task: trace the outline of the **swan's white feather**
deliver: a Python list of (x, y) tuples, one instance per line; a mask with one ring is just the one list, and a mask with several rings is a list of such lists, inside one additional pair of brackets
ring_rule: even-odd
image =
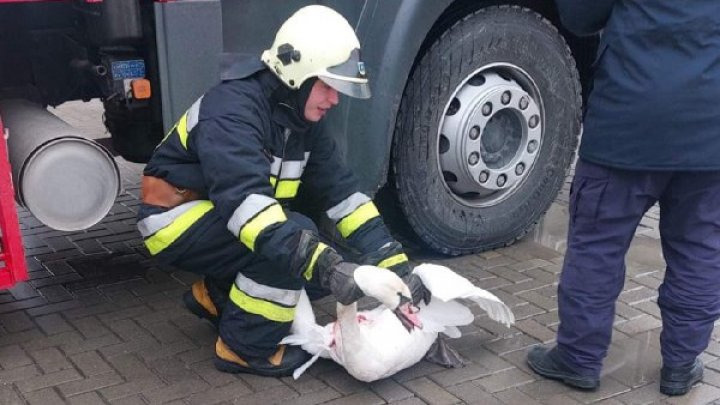
[[(441, 332), (451, 338), (461, 337), (461, 333), (458, 327), (472, 323), (474, 315), (460, 300), (470, 300), (487, 312), (490, 318), (508, 326), (514, 323), (514, 314), (497, 296), (475, 286), (469, 281), (446, 267), (432, 264), (422, 264), (413, 269), (433, 295), (429, 305), (420, 304), (420, 310), (417, 314), (423, 325), (422, 329), (415, 329), (408, 333), (391, 310), (382, 305), (372, 310), (357, 312), (356, 304), (345, 306), (338, 304), (336, 321), (323, 327), (317, 325), (309, 300), (304, 292), (296, 309), (296, 316), (289, 336), (284, 339), (282, 343), (299, 345), (313, 355), (312, 359), (295, 371), (294, 375), (297, 379), (306, 369), (320, 357), (330, 358), (345, 367), (350, 374), (359, 380), (369, 382), (390, 376), (420, 361)], [(375, 291), (380, 289), (372, 284), (374, 279), (364, 272), (361, 278), (365, 288)], [(388, 277), (378, 277), (387, 281)]]
[(426, 263), (418, 266), (414, 269), (414, 273), (418, 275), (422, 280), (424, 285), (432, 292), (433, 299), (437, 298), (443, 301), (449, 301), (459, 299), (468, 299), (474, 302), (481, 308), (487, 312), (490, 318), (509, 327), (514, 323), (514, 316), (511, 310), (498, 298), (493, 294), (474, 285), (470, 281), (454, 272), (446, 267), (438, 265)]

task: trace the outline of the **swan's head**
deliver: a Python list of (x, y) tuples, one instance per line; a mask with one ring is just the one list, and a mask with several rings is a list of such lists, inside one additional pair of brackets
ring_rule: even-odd
[(405, 327), (410, 330), (414, 327), (420, 327), (421, 324), (416, 314), (417, 309), (412, 306), (411, 293), (408, 287), (397, 274), (391, 271), (380, 267), (365, 265), (357, 268), (354, 273), (353, 277), (356, 284), (363, 292), (367, 296), (373, 297), (378, 300), (389, 309), (393, 311), (398, 318)]

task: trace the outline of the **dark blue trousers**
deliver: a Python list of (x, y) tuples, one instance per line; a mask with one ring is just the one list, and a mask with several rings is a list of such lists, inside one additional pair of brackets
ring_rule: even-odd
[[(311, 300), (330, 293), (319, 285), (319, 281), (314, 277), (307, 283), (304, 278), (291, 277), (287, 269), (277, 268), (273, 263), (251, 252), (243, 245), (227, 230), (226, 221), (212, 210), (196, 222), (179, 238), (154, 257), (161, 263), (175, 266), (183, 270), (203, 275), (211, 300), (221, 312), (219, 334), (225, 344), (238, 354), (245, 357), (252, 356), (265, 358), (276, 352), (279, 341), (290, 333), (291, 322), (276, 322), (259, 315), (247, 312), (230, 301), (229, 292), (238, 273), (262, 285), (285, 290), (298, 290), (305, 288)], [(318, 229), (311, 219), (296, 212), (286, 211), (289, 220), (294, 221), (304, 229), (318, 233)], [(141, 217), (148, 212), (141, 212)]]
[(625, 277), (625, 255), (639, 223), (645, 212), (658, 201), (660, 206), (660, 229), (663, 253), (667, 266), (664, 280), (659, 289), (658, 303), (661, 310), (663, 327), (660, 339), (663, 364), (672, 367), (690, 364), (707, 347), (714, 323), (720, 315), (720, 172), (658, 171), (619, 170), (579, 160), (571, 190), (568, 245), (558, 290), (560, 324), (557, 339), (559, 353), (568, 365), (582, 375), (598, 377), (611, 340), (616, 300), (623, 288)]

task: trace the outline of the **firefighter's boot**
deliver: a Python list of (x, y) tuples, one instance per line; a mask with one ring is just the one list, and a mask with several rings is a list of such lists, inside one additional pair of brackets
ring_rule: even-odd
[(293, 371), (308, 361), (312, 356), (297, 346), (285, 345), (279, 345), (277, 350), (274, 354), (267, 358), (241, 357), (234, 352), (218, 337), (216, 345), (215, 367), (221, 371), (231, 373), (246, 373), (264, 376), (277, 377), (288, 376), (292, 375)]
[(216, 306), (213, 302), (203, 279), (193, 283), (190, 291), (185, 292), (183, 295), (183, 300), (184, 304), (189, 311), (201, 318), (206, 319), (212, 323), (217, 330), (220, 318), (218, 310)]

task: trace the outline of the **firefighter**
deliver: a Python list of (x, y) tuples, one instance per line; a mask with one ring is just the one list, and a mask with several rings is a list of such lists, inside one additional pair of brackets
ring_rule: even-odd
[(297, 211), (300, 206), (316, 208), (333, 220), (340, 234), (359, 254), (359, 262), (391, 269), (405, 280), (417, 301), (427, 293), (418, 277), (410, 274), (408, 259), (401, 246), (389, 234), (371, 198), (358, 191), (356, 180), (344, 165), (333, 139), (322, 128), (322, 117), (339, 102), (338, 92), (361, 100), (371, 97), (358, 39), (348, 22), (333, 9), (317, 5), (301, 8), (279, 28), (272, 46), (259, 57), (235, 60), (223, 67), (222, 81), (192, 105), (156, 149), (144, 172), (142, 183), (143, 198), (138, 225), (149, 252), (161, 262), (205, 276), (202, 281), (195, 282), (182, 299), (190, 311), (218, 325), (215, 366), (223, 371), (275, 376), (287, 375), (309, 358), (299, 347), (278, 344), (288, 334), (301, 291), (305, 287), (312, 297), (331, 292), (341, 303), (352, 303), (363, 295), (351, 277), (358, 265), (346, 261), (333, 248), (320, 241), (314, 221)]

